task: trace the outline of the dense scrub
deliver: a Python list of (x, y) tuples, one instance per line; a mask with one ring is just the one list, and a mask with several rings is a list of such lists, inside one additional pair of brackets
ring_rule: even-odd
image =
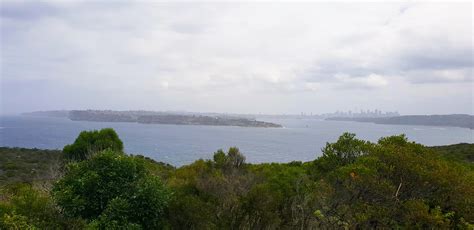
[(436, 151), (440, 153), (447, 159), (452, 160), (463, 161), (467, 161), (473, 163), (474, 161), (474, 144), (462, 143), (458, 144), (445, 146), (439, 146), (429, 147)]
[[(141, 156), (131, 156), (102, 144), (97, 149), (92, 142), (83, 144), (97, 150), (88, 152), (87, 157), (68, 161), (63, 173), (59, 173), (52, 190), (29, 185), (15, 185), (3, 186), (0, 207), (0, 229), (7, 229), (71, 229), (270, 229), (389, 229), (394, 228), (427, 229), (472, 229), (474, 222), (474, 170), (470, 162), (473, 152), (469, 150), (474, 145), (466, 144), (440, 148), (428, 148), (409, 141), (403, 136), (393, 136), (380, 139), (376, 144), (357, 139), (354, 134), (344, 133), (336, 143), (328, 143), (323, 150), (323, 155), (311, 162), (249, 164), (245, 162), (245, 156), (236, 148), (231, 148), (227, 151), (217, 150), (212, 160), (198, 160), (191, 164), (178, 168)], [(112, 142), (93, 140), (97, 143), (116, 143)]]
[(36, 149), (14, 148), (0, 147), (0, 185), (2, 185), (20, 182), (50, 183), (60, 176), (60, 169), (63, 164), (63, 159), (61, 151), (57, 150), (44, 150)]

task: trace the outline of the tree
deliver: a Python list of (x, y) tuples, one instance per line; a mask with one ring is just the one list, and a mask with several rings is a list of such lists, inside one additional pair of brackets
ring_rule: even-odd
[[(473, 173), (469, 168), (454, 162), (445, 161), (422, 145), (408, 141), (404, 135), (381, 138), (376, 144), (365, 143), (354, 138), (343, 137), (343, 141), (330, 144), (329, 153), (316, 160), (314, 164), (319, 171), (319, 180), (329, 184), (333, 192), (328, 193), (329, 197), (321, 206), (316, 209), (315, 215), (326, 226), (333, 228), (358, 228), (362, 229), (383, 228), (433, 228), (440, 229), (468, 227), (473, 218), (473, 202), (472, 195), (474, 191)], [(328, 157), (337, 161), (327, 161)]]
[(150, 175), (146, 169), (143, 159), (129, 156), (122, 153), (106, 150), (95, 155), (90, 160), (70, 164), (64, 177), (53, 186), (53, 196), (57, 203), (62, 209), (65, 215), (73, 217), (80, 217), (92, 222), (91, 225), (100, 228), (111, 228), (129, 226), (138, 226), (144, 229), (156, 229), (161, 227), (170, 194), (158, 177)]
[(63, 218), (53, 202), (50, 196), (46, 193), (34, 188), (30, 185), (21, 183), (7, 186), (1, 188), (0, 193), (3, 197), (0, 201), (0, 229), (62, 229), (68, 227), (68, 229), (75, 229), (83, 227), (80, 222), (76, 222)]
[(215, 152), (213, 157), (214, 163), (217, 168), (221, 168), (226, 170), (237, 169), (242, 168), (242, 167), (245, 163), (245, 157), (240, 151), (237, 147), (232, 147), (228, 150), (227, 154), (222, 150), (221, 149), (216, 152)]
[(368, 153), (373, 145), (369, 142), (361, 140), (355, 138), (355, 134), (345, 132), (347, 133), (343, 133), (335, 143), (327, 143), (325, 147), (322, 150), (323, 156), (317, 159), (313, 162), (314, 168), (313, 166), (312, 172), (313, 176), (323, 172), (331, 171), (341, 166), (353, 163), (358, 157)]
[(114, 130), (110, 128), (105, 128), (105, 129), (89, 131), (82, 131), (76, 139), (72, 145), (66, 145), (63, 149), (66, 158), (75, 161), (80, 161), (88, 159), (96, 153), (104, 150), (109, 149), (115, 151), (123, 151), (123, 144)]

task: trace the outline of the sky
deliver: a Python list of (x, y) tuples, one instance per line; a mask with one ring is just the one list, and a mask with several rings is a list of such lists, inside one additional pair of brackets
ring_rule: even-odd
[(473, 2), (441, 3), (415, 2), (385, 3), (327, 3), (317, 2), (307, 3), (273, 2), (211, 3), (128, 1), (15, 1), (2, 0), (0, 22), (1, 79), (0, 114), (11, 114), (38, 110), (81, 109), (143, 110), (283, 114), (318, 113), (367, 109), (389, 111), (398, 111), (402, 114), (429, 114), (474, 113), (473, 44)]

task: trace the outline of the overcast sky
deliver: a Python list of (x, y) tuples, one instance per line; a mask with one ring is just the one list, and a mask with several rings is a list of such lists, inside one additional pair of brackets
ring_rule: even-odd
[(54, 109), (179, 110), (205, 112), (259, 113), (322, 113), (342, 110), (381, 109), (385, 111), (398, 111), (403, 114), (474, 113), (472, 3), (401, 3), (397, 4), (375, 3), (231, 3), (209, 4), (99, 1), (95, 2), (26, 2), (1, 0), (1, 113), (8, 113)]

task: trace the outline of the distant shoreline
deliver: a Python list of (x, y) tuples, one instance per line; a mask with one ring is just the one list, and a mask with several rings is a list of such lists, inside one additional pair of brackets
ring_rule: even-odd
[[(195, 125), (218, 126), (257, 127), (268, 128), (284, 128), (279, 124), (270, 122), (260, 121), (252, 115), (246, 114), (234, 114), (204, 113), (147, 111), (142, 110), (130, 111), (96, 110), (55, 110), (51, 111), (41, 111), (25, 113), (21, 115), (63, 118), (75, 121), (119, 122), (125, 122), (147, 124)], [(299, 118), (313, 119), (317, 118), (327, 121), (345, 121), (362, 122), (378, 124), (403, 125), (415, 125), (445, 127), (456, 127), (474, 129), (474, 116), (466, 114), (453, 114), (449, 115), (407, 115), (388, 117), (330, 117), (322, 118), (316, 115), (309, 117), (304, 116)], [(262, 115), (256, 117), (263, 118), (275, 118), (275, 116)]]
[(365, 122), (379, 124), (402, 125), (411, 125), (434, 126), (456, 127), (474, 129), (474, 116), (465, 114), (453, 114), (451, 115), (410, 115), (393, 117), (373, 118), (361, 118), (341, 117), (337, 117), (327, 118), (324, 120), (331, 121), (344, 121)]
[(35, 116), (58, 117), (67, 118), (73, 121), (118, 122), (122, 122), (148, 124), (159, 124), (182, 125), (194, 125), (217, 126), (257, 127), (258, 128), (282, 128), (283, 126), (275, 123), (260, 121), (250, 118), (231, 116), (212, 116), (188, 114), (176, 114), (163, 112), (143, 111), (123, 111), (101, 110), (72, 110), (70, 111), (64, 110), (58, 111), (43, 111), (27, 113), (21, 115)]

